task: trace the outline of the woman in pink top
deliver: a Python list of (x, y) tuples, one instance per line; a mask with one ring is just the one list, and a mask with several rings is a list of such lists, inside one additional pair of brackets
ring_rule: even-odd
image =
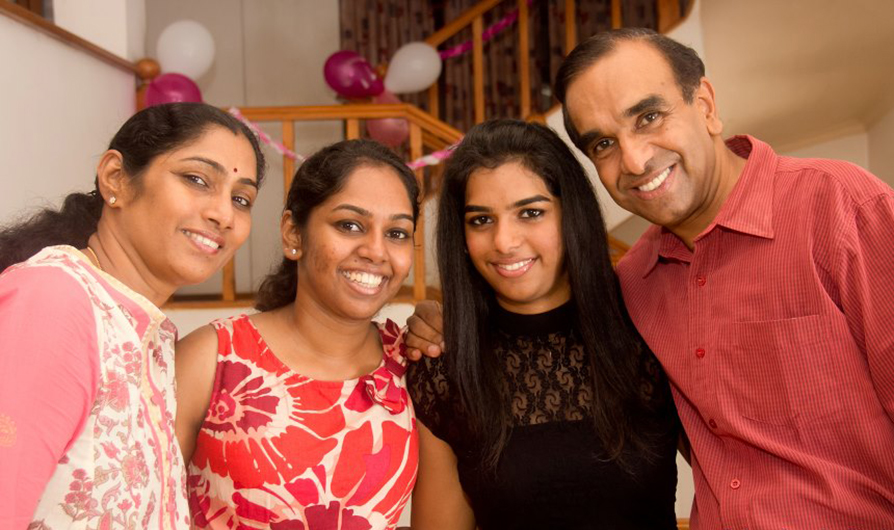
[(251, 205), (263, 176), (264, 162), (256, 138), (240, 122), (210, 105), (176, 104), (147, 108), (127, 120), (99, 161), (94, 192), (67, 196), (61, 211), (44, 210), (25, 222), (0, 230), (0, 319), (0, 528), (160, 528), (189, 528), (183, 461), (174, 436), (173, 349), (176, 330), (158, 308), (180, 286), (202, 282), (227, 262), (249, 233)]
[(414, 417), (405, 387), (402, 333), (392, 321), (377, 325), (370, 320), (398, 291), (411, 268), (418, 189), (414, 175), (392, 151), (371, 141), (355, 140), (331, 145), (304, 162), (294, 178), (281, 224), (283, 261), (261, 286), (257, 306), (262, 313), (217, 321), (185, 338), (177, 347), (178, 412), (177, 433), (188, 465), (190, 505), (196, 527), (222, 529), (330, 529), (361, 530), (394, 528), (416, 480), (418, 440)]

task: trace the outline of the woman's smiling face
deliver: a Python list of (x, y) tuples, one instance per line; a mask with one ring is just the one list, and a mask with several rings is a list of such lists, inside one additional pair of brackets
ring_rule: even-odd
[[(412, 265), (414, 224), (412, 207), (406, 187), (393, 169), (383, 165), (361, 165), (348, 176), (343, 188), (311, 211), (305, 226), (297, 230), (300, 238), (298, 258), (298, 291), (296, 303), (314, 303), (334, 316), (354, 320), (369, 320), (397, 294)], [(294, 230), (294, 225), (287, 221), (283, 230)]]
[(561, 227), (562, 211), (559, 199), (550, 193), (544, 180), (519, 162), (507, 162), (494, 169), (480, 168), (472, 172), (466, 186), (465, 215), (465, 237), (469, 256), (476, 269), (494, 290), (499, 304), (509, 311), (524, 314), (538, 314), (557, 307), (570, 300), (570, 285), (564, 267), (564, 250)]

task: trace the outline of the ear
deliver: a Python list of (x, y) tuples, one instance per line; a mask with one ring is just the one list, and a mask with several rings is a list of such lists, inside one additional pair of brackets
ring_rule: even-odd
[(708, 132), (714, 136), (720, 136), (723, 131), (723, 124), (719, 117), (715, 97), (714, 87), (706, 77), (702, 77), (699, 86), (694, 94), (695, 102), (703, 114)]
[(126, 174), (123, 168), (123, 156), (118, 150), (107, 150), (102, 156), (97, 167), (97, 178), (99, 191), (102, 196), (106, 206), (113, 208), (120, 206), (126, 199), (130, 198), (130, 189), (129, 178)]
[(283, 255), (288, 259), (297, 261), (302, 255), (301, 236), (297, 226), (294, 222), (290, 211), (285, 211), (282, 216), (281, 221), (281, 236)]

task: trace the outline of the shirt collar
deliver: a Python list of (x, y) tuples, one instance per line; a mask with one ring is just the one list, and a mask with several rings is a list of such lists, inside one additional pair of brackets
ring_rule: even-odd
[[(743, 135), (729, 138), (726, 142), (727, 147), (737, 155), (746, 159), (746, 164), (734, 188), (711, 225), (695, 239), (697, 241), (719, 225), (734, 231), (769, 239), (774, 237), (772, 217), (773, 207), (773, 180), (775, 175), (778, 157), (769, 145), (751, 136)], [(654, 225), (641, 237), (648, 238), (647, 243), (652, 250), (643, 272), (643, 277), (647, 276), (654, 268), (660, 258), (689, 262), (691, 257), (691, 252), (679, 238), (664, 227)]]

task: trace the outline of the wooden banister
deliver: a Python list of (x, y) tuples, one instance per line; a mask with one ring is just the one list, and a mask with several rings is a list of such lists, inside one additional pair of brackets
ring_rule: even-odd
[(424, 40), (425, 42), (434, 47), (437, 47), (464, 29), (473, 22), (475, 18), (479, 17), (502, 2), (504, 0), (483, 0), (467, 10), (454, 20)]
[(58, 40), (87, 53), (111, 65), (136, 75), (138, 71), (135, 64), (112, 53), (58, 26), (27, 9), (8, 1), (0, 0), (0, 14), (4, 15), (19, 22), (32, 27)]
[[(519, 83), (519, 99), (520, 115), (523, 119), (531, 113), (531, 101), (530, 64), (529, 65), (530, 56), (528, 7), (527, 0), (517, 0), (518, 10), (518, 41)], [(568, 0), (573, 3), (575, 0)]]

